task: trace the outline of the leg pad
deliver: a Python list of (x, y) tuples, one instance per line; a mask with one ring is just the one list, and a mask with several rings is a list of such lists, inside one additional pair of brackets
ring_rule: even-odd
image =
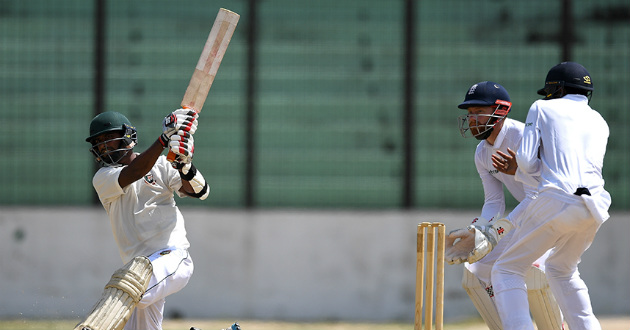
[(466, 291), (480, 315), (490, 330), (502, 330), (501, 321), (496, 307), (492, 298), (490, 297), (491, 291), (489, 292), (484, 288), (482, 287), (481, 283), (477, 277), (464, 266), (464, 274), (462, 280), (462, 286)]
[(152, 273), (152, 265), (148, 258), (140, 256), (135, 258), (114, 273), (112, 277), (105, 287), (103, 294), (84, 321), (79, 323), (74, 330), (122, 330), (136, 306), (141, 299), (148, 286)]
[(558, 305), (551, 291), (544, 271), (538, 267), (532, 266), (526, 274), (526, 282), (528, 290), (528, 299), (530, 307), (530, 311), (537, 325), (538, 329), (543, 329), (558, 330), (563, 329), (562, 320), (562, 315)]

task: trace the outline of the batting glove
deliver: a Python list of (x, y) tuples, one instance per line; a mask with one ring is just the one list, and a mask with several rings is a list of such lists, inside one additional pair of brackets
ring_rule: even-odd
[(180, 130), (175, 134), (171, 136), (169, 144), (169, 150), (176, 155), (174, 162), (179, 163), (187, 164), (191, 163), (194, 153), (194, 140), (192, 135), (188, 132)]
[(178, 109), (173, 112), (164, 118), (162, 125), (163, 132), (160, 138), (161, 142), (168, 142), (172, 136), (179, 131), (183, 131), (188, 132), (193, 135), (196, 130), (198, 123), (197, 121), (198, 115), (194, 110), (188, 109)]

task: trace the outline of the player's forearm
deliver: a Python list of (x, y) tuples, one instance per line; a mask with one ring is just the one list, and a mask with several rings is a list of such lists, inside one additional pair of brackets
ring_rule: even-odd
[(138, 180), (148, 173), (154, 165), (164, 149), (163, 146), (157, 139), (150, 147), (141, 154), (137, 154), (125, 168), (121, 172), (118, 180), (121, 187), (125, 187), (130, 184)]
[(505, 203), (503, 200), (502, 202), (498, 201), (493, 201), (495, 202), (486, 202), (482, 208), (481, 215), (483, 219), (493, 220), (497, 220), (498, 218), (502, 216), (505, 211)]
[(505, 210), (505, 195), (503, 185), (503, 183), (493, 176), (488, 173), (490, 169), (486, 169), (481, 176), (484, 193), (484, 203), (481, 212), (481, 217), (489, 220), (503, 214)]

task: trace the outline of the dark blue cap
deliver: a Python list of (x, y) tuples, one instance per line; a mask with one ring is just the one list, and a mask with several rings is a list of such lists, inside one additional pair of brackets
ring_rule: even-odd
[(568, 86), (589, 91), (593, 91), (593, 87), (590, 75), (584, 66), (575, 62), (563, 62), (558, 64), (550, 69), (545, 80), (545, 86), (536, 92), (540, 95), (545, 95), (550, 94), (545, 90), (548, 86), (559, 85)]

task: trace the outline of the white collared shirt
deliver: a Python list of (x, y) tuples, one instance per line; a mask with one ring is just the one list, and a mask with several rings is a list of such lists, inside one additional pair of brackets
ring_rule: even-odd
[[(503, 185), (518, 202), (524, 201), (525, 197), (534, 194), (535, 188), (524, 184), (516, 180), (514, 175), (503, 174), (494, 168), (491, 157), (498, 150), (508, 154), (508, 148), (514, 151), (518, 150), (521, 142), (524, 124), (518, 121), (509, 118), (505, 118), (502, 128), (495, 140), (494, 145), (490, 145), (486, 140), (481, 141), (477, 146), (475, 153), (475, 164), (483, 185), (484, 191), (484, 204), (482, 209), (481, 216), (487, 220), (498, 215), (502, 216), (505, 211), (505, 199)], [(521, 208), (516, 207), (507, 217), (514, 222), (518, 216)]]
[(608, 125), (599, 113), (595, 111), (589, 106), (587, 96), (571, 94), (558, 99), (544, 100), (539, 100), (533, 103), (529, 110), (526, 120), (522, 144), (516, 155), (518, 165), (517, 178), (540, 175), (541, 179), (538, 188), (539, 192), (551, 188), (556, 188), (570, 194), (576, 193), (577, 188), (583, 187), (588, 188), (592, 192), (603, 188), (604, 182), (602, 175), (603, 162), (609, 133)]

